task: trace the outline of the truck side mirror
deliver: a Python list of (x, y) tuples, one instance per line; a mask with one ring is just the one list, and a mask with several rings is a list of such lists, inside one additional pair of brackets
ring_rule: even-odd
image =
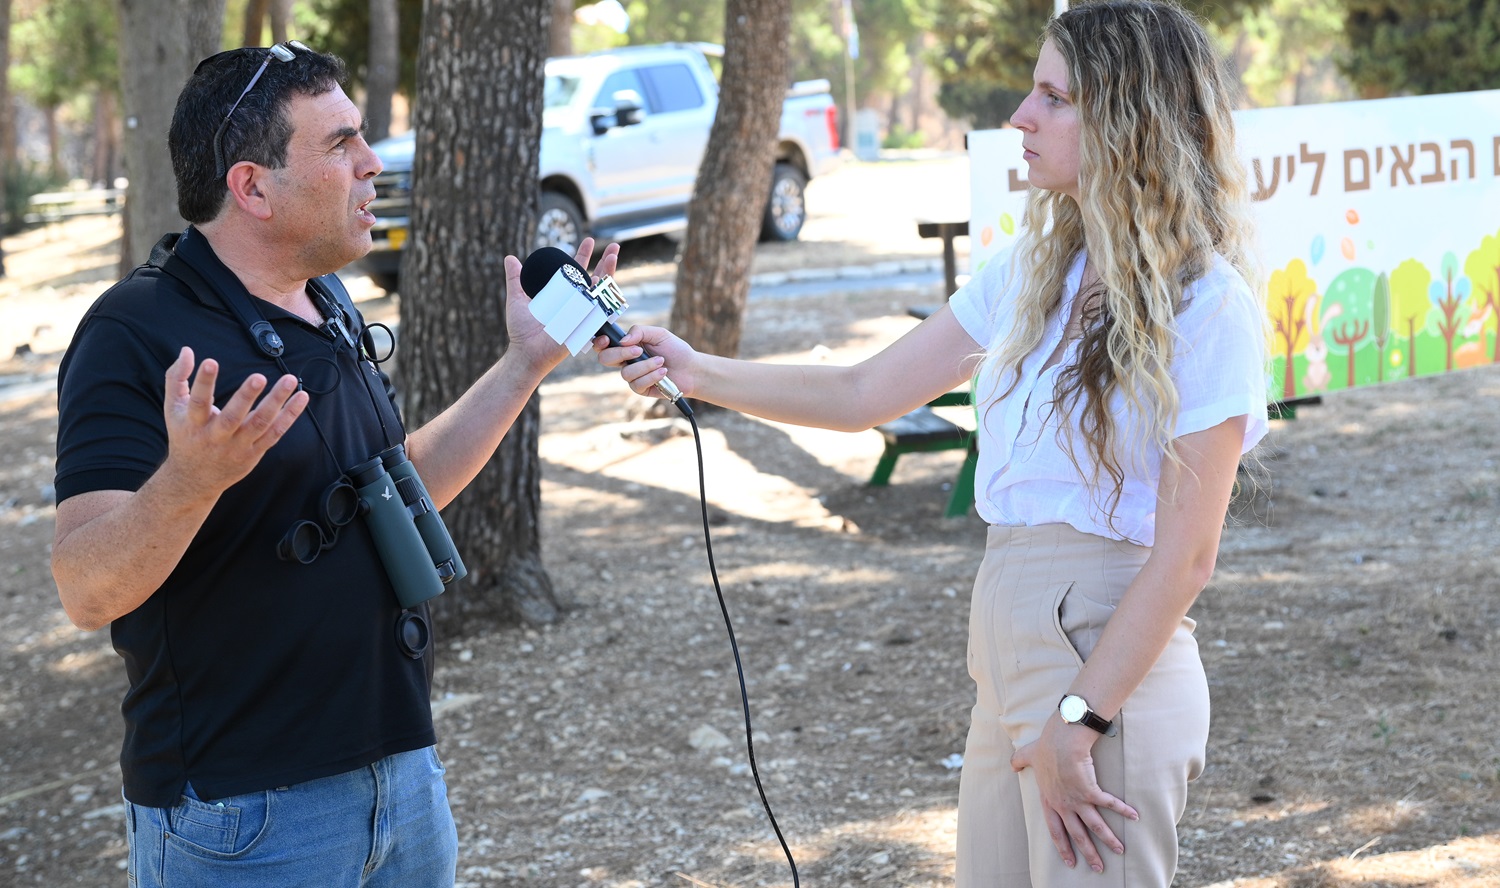
[(641, 97), (635, 90), (619, 90), (613, 94), (614, 107), (612, 112), (601, 109), (594, 110), (589, 116), (595, 135), (601, 135), (613, 127), (620, 127), (639, 124), (645, 116)]

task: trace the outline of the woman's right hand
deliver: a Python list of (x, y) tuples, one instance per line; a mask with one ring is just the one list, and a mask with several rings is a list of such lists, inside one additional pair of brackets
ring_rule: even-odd
[[(666, 397), (654, 386), (669, 374), (672, 381), (684, 395), (692, 395), (695, 390), (693, 369), (698, 354), (691, 346), (664, 328), (649, 326), (633, 326), (620, 341), (620, 346), (612, 346), (604, 335), (597, 337), (593, 344), (599, 363), (605, 367), (618, 368), (622, 377), (636, 393), (649, 397)], [(651, 355), (643, 360), (635, 360), (647, 352)]]

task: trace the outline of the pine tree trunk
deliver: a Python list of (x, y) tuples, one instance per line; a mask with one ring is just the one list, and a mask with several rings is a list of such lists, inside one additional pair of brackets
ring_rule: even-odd
[(289, 36), (289, 28), (291, 20), (292, 0), (272, 0), (268, 10), (272, 36), (271, 43), (275, 44), (285, 42)]
[(575, 0), (552, 0), (553, 9), (548, 38), (548, 55), (554, 57), (571, 55), (573, 52), (571, 34), (575, 4)]
[[(14, 142), (12, 122), (10, 93), (8, 87), (8, 77), (0, 78), (0, 145), (6, 146), (0, 152), (0, 208), (5, 207), (5, 181)], [(0, 71), (9, 71), (10, 47), (11, 0), (0, 0)], [(0, 279), (5, 276), (3, 247), (0, 247)], [(5, 213), (0, 209), (0, 235), (6, 223)]]
[(386, 138), (390, 133), (392, 100), (397, 86), (400, 70), (399, 50), (398, 46), (399, 16), (397, 0), (370, 0), (369, 66), (366, 78), (366, 99), (365, 120), (368, 126), (367, 139), (372, 143)]
[(111, 89), (100, 89), (95, 98), (94, 132), (95, 148), (90, 177), (91, 181), (102, 187), (109, 188), (113, 187), (114, 172), (118, 142), (116, 131), (117, 116), (115, 94)]
[[(552, 0), (519, 0), (498, 4), (477, 0), (429, 0), (423, 14), (416, 109), (411, 242), (402, 270), (401, 331), (401, 380), (408, 426), (417, 427), (453, 402), (503, 351), (509, 341), (503, 321), (503, 255), (525, 256), (534, 234), (545, 53)], [(499, 622), (545, 623), (555, 620), (571, 601), (554, 588), (540, 560), (539, 398), (534, 395), (487, 466), (443, 515), (470, 575), (434, 601), (437, 622), (449, 631), (472, 632), (477, 626)]]
[(216, 38), (211, 45), (198, 44), (213, 30), (202, 23), (209, 10), (194, 9), (199, 6), (215, 7), (217, 19), (223, 20), (223, 0), (119, 0), (125, 168), (129, 181), (126, 216), (121, 259), (121, 275), (146, 259), (152, 245), (165, 233), (181, 229), (186, 225), (177, 212), (175, 179), (167, 146), (167, 134), (178, 91), (199, 61), (218, 49)]
[(247, 0), (244, 11), (241, 46), (256, 46), (260, 45), (270, 6), (270, 0)]
[(727, 356), (738, 354), (749, 287), (749, 271), (769, 194), (781, 111), (787, 85), (787, 46), (790, 28), (791, 0), (726, 0), (724, 51), (719, 106), (689, 208), (689, 223), (679, 267), (669, 327), (701, 350)]
[(188, 2), (184, 4), (183, 16), (191, 54), (195, 56), (194, 67), (198, 60), (219, 51), (222, 43), (225, 13), (225, 0), (204, 0), (204, 2)]

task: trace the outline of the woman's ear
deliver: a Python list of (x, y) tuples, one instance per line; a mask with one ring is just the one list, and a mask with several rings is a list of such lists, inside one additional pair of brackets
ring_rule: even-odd
[(259, 165), (249, 161), (240, 161), (233, 166), (226, 175), (226, 184), (231, 198), (239, 209), (259, 219), (268, 219), (272, 211), (269, 194), (266, 186), (270, 171)]

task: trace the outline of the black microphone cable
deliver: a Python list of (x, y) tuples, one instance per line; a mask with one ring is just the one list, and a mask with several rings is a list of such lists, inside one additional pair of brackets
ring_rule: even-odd
[[(700, 432), (695, 416), (690, 409), (683, 411), (692, 428), (697, 461), (701, 514), (706, 555), (712, 582), (732, 650), (738, 681), (745, 728), (746, 746), (750, 768), (761, 802), (789, 866), (794, 888), (800, 888), (800, 881), (795, 861), (770, 805), (758, 768), (754, 752), (753, 733), (747, 687), (738, 646), (714, 559), (706, 494), (705, 463)], [(684, 398), (678, 405), (687, 406)]]
[[(692, 428), (696, 453), (704, 541), (711, 578), (732, 650), (740, 692), (749, 764), (761, 802), (790, 867), (794, 888), (800, 888), (800, 880), (794, 859), (769, 803), (754, 754), (753, 732), (746, 681), (737, 642), (714, 560), (706, 494), (705, 463), (699, 426), (689, 402), (668, 378), (664, 377), (653, 387), (670, 400), (689, 422)], [(542, 247), (529, 254), (523, 263), (520, 276), (523, 291), (534, 300), (560, 274), (572, 288), (611, 317), (624, 305), (617, 291), (602, 294), (588, 273), (573, 257), (556, 247)], [(602, 323), (595, 336), (605, 336), (612, 345), (618, 346), (625, 333), (610, 319)], [(642, 354), (627, 363), (645, 360), (651, 355), (642, 348)]]

